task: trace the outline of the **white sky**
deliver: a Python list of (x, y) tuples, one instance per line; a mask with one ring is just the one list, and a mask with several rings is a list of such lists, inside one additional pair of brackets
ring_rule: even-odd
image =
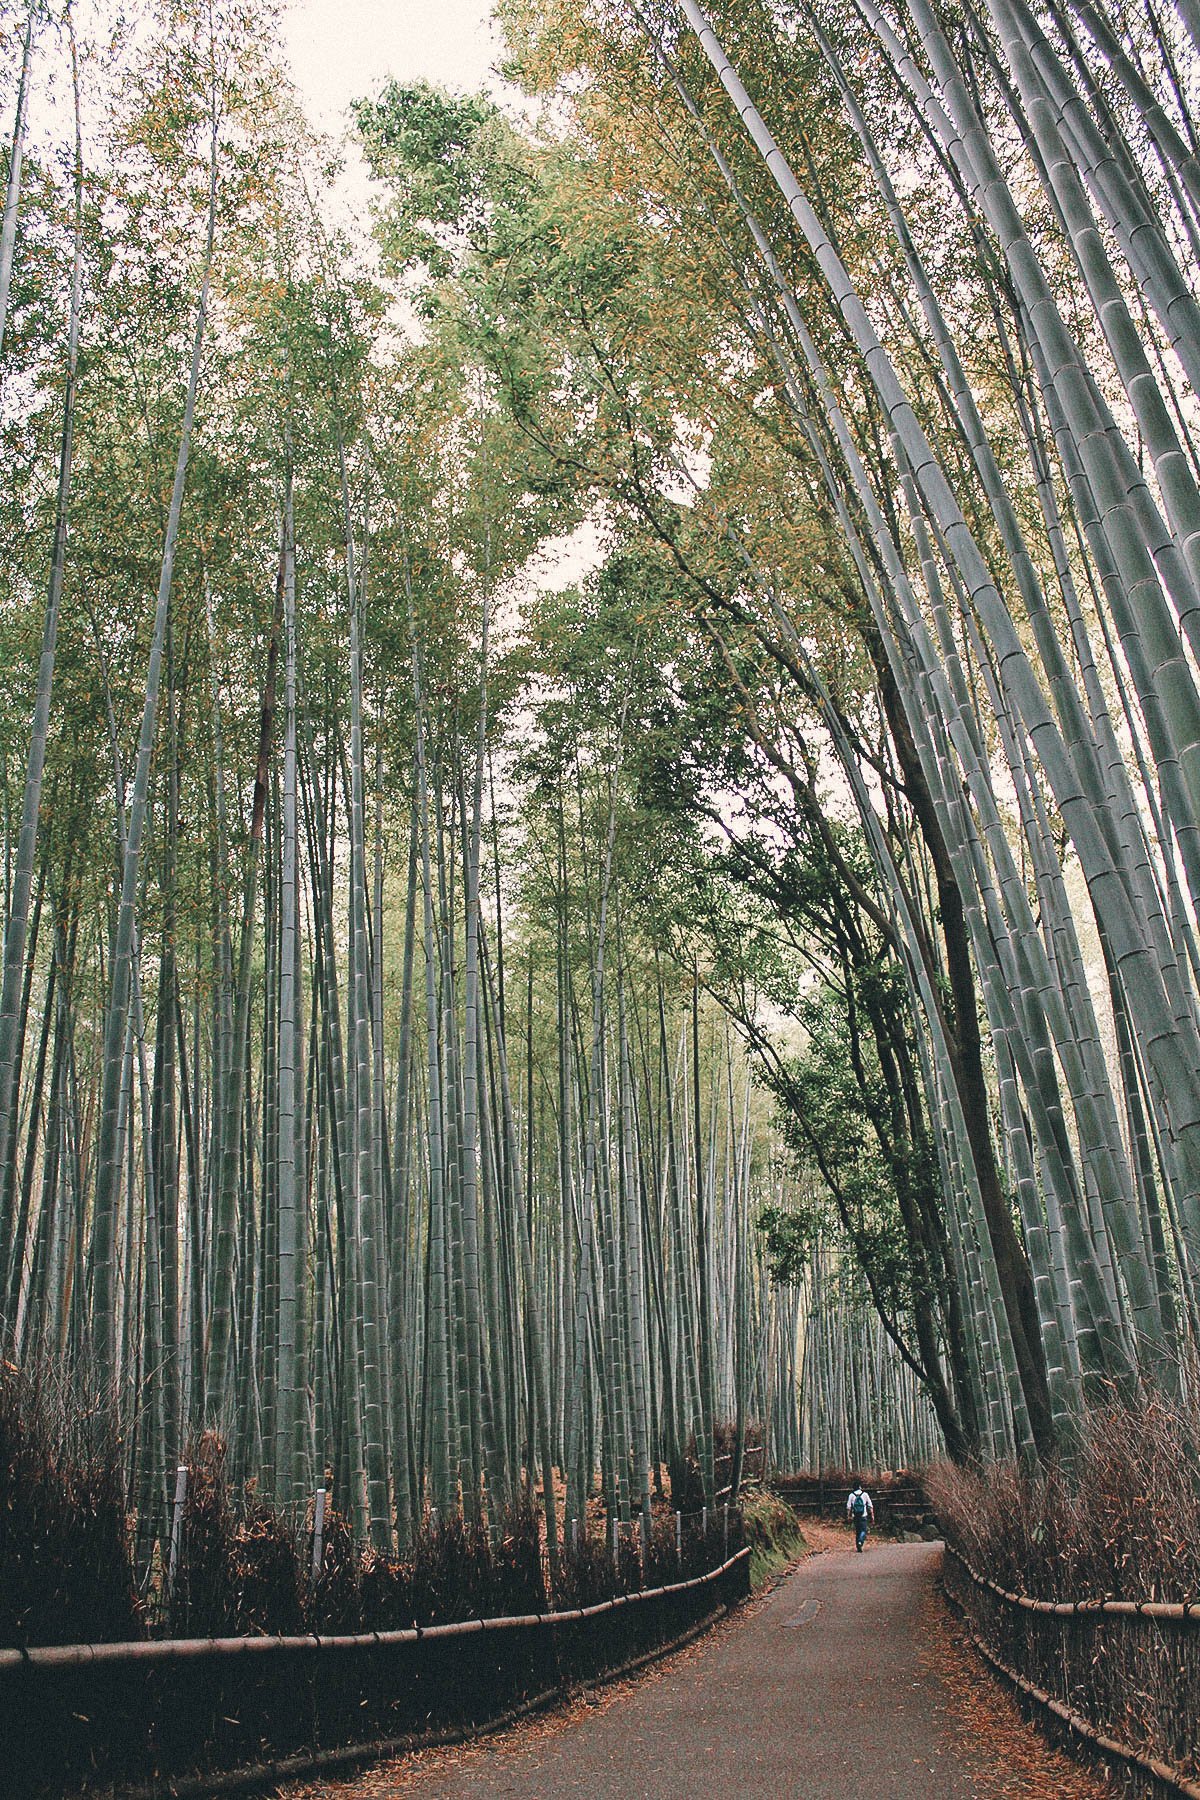
[(403, 80), (421, 79), (466, 90), (494, 84), (491, 72), (501, 53), (499, 35), (491, 25), (489, 0), (293, 0), (284, 18), (284, 34), (297, 87), (312, 122), (333, 134), (342, 123), (350, 100), (374, 92), (388, 76)]
[[(336, 140), (344, 137), (351, 100), (375, 93), (390, 76), (402, 80), (426, 79), (436, 84), (469, 91), (485, 86), (500, 96), (504, 86), (494, 71), (502, 53), (501, 37), (491, 22), (491, 0), (286, 0), (281, 30), (287, 60), (305, 111), (312, 124)], [(60, 125), (64, 107), (69, 108), (69, 71), (60, 34), (44, 25), (37, 38), (30, 110), (31, 138)], [(0, 67), (0, 136), (10, 132), (20, 58), (19, 39), (13, 34)], [(81, 15), (85, 37), (91, 31), (102, 41), (117, 16), (118, 0), (83, 0)]]
[[(492, 25), (490, 0), (293, 0), (284, 16), (283, 27), (292, 75), (310, 122), (335, 137), (342, 137), (347, 123), (347, 108), (353, 99), (374, 93), (389, 76), (405, 81), (422, 78), (437, 84), (467, 90), (487, 87), (497, 92), (502, 85), (493, 71), (502, 53), (501, 37)], [(595, 521), (587, 520), (577, 531), (547, 543), (526, 574), (532, 586), (551, 588), (579, 580), (603, 559), (603, 546)], [(347, 165), (339, 185), (350, 206), (360, 206), (366, 194), (365, 172), (352, 147), (347, 145)]]

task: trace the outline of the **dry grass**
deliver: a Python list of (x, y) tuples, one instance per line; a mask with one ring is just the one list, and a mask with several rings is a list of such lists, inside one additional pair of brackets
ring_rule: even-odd
[(211, 1431), (191, 1445), (179, 1573), (167, 1616), (170, 1635), (210, 1636), (315, 1631), (352, 1633), (482, 1616), (541, 1611), (546, 1604), (537, 1521), (530, 1506), (515, 1506), (499, 1517), (492, 1532), (482, 1520), (469, 1521), (456, 1514), (423, 1529), (405, 1555), (392, 1557), (356, 1542), (346, 1518), (331, 1510), (326, 1514), (322, 1575), (315, 1587), (309, 1579), (310, 1521), (292, 1518), (246, 1495), (231, 1495), (225, 1476), (225, 1444)]
[(273, 1508), (228, 1479), (226, 1445), (215, 1431), (197, 1435), (185, 1454), (188, 1476), (175, 1581), (165, 1592), (166, 1541), (149, 1554), (149, 1594), (141, 1608), (136, 1597), (132, 1550), (137, 1521), (127, 1517), (121, 1453), (106, 1410), (48, 1386), (36, 1386), (9, 1366), (0, 1371), (0, 1644), (109, 1641), (153, 1633), (184, 1637), (320, 1632), (352, 1633), (590, 1604), (625, 1591), (664, 1584), (704, 1572), (742, 1545), (740, 1516), (731, 1513), (727, 1542), (723, 1510), (685, 1514), (677, 1543), (675, 1514), (664, 1503), (656, 1506), (645, 1552), (637, 1529), (621, 1527), (615, 1557), (599, 1500), (573, 1552), (564, 1553), (556, 1592), (549, 1592), (540, 1517), (531, 1495), (486, 1521), (453, 1514), (424, 1524), (405, 1553), (390, 1556), (357, 1542), (345, 1517), (330, 1508), (326, 1514), (321, 1577), (310, 1580), (312, 1518)]
[(1082, 1423), (1070, 1457), (1037, 1472), (1011, 1461), (967, 1471), (944, 1462), (929, 1469), (925, 1478), (926, 1490), (951, 1541), (1002, 1586), (1053, 1599), (1105, 1597), (1180, 1601), (1200, 1597), (1200, 1464), (1197, 1460), (1198, 1424), (1194, 1405), (1174, 1405), (1160, 1398), (1145, 1398), (1135, 1406), (1114, 1406), (1092, 1411)]
[[(1070, 1457), (1041, 1471), (1008, 1462), (972, 1471), (940, 1465), (928, 1471), (926, 1487), (948, 1537), (976, 1569), (1006, 1589), (1056, 1601), (1099, 1599), (1182, 1602), (1200, 1600), (1200, 1488), (1195, 1407), (1148, 1396), (1135, 1405), (1099, 1408), (1083, 1419)], [(952, 1558), (947, 1558), (946, 1588), (968, 1614), (973, 1629), (1002, 1661), (1089, 1721), (1094, 1728), (1193, 1777), (1200, 1771), (1194, 1723), (1200, 1712), (1200, 1631), (1134, 1616), (1050, 1616), (1016, 1608), (970, 1582)]]
[(44, 1379), (36, 1384), (7, 1363), (0, 1368), (0, 1644), (25, 1646), (70, 1641), (115, 1641), (141, 1636), (142, 1624), (136, 1597), (119, 1456), (105, 1409)]

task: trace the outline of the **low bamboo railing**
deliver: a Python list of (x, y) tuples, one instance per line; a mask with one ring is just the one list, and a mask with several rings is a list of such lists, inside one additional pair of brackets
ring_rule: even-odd
[[(1149, 1793), (1179, 1794), (1200, 1800), (1200, 1782), (1178, 1762), (1195, 1757), (1200, 1704), (1200, 1599), (1175, 1602), (1105, 1598), (1051, 1600), (1009, 1590), (975, 1568), (955, 1545), (947, 1543), (946, 1591), (967, 1620), (970, 1639), (989, 1664), (1022, 1695), (1062, 1725), (1094, 1753), (1143, 1777)], [(951, 1570), (966, 1578), (966, 1585), (955, 1580)]]
[(9, 1669), (63, 1669), (126, 1664), (143, 1666), (201, 1658), (382, 1649), (475, 1635), (484, 1632), (557, 1628), (595, 1619), (622, 1608), (678, 1596), (712, 1585), (750, 1559), (750, 1548), (744, 1548), (709, 1572), (679, 1582), (623, 1593), (586, 1606), (524, 1615), (507, 1615), (352, 1634), (289, 1634), (175, 1639), (0, 1649), (0, 1679)]
[(387, 1753), (422, 1742), (448, 1742), (546, 1705), (576, 1684), (626, 1671), (691, 1636), (721, 1607), (734, 1604), (749, 1592), (749, 1548), (743, 1548), (702, 1574), (563, 1610), (471, 1619), (373, 1632), (194, 1638), (0, 1649), (0, 1790), (7, 1796), (61, 1793), (95, 1767), (123, 1794), (149, 1792), (167, 1779), (174, 1794), (226, 1791), (260, 1783), (274, 1768), (292, 1775)]

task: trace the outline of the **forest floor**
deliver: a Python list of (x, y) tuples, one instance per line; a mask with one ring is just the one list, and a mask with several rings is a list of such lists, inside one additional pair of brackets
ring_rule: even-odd
[(694, 1643), (639, 1675), (591, 1691), (552, 1712), (462, 1747), (413, 1754), (342, 1780), (288, 1786), (286, 1800), (498, 1800), (499, 1796), (586, 1795), (598, 1800), (732, 1793), (772, 1800), (856, 1800), (861, 1793), (902, 1800), (1096, 1800), (1117, 1791), (1047, 1745), (960, 1638), (935, 1584), (942, 1548), (871, 1540), (860, 1557), (846, 1532), (818, 1523), (805, 1527), (811, 1550), (778, 1582)]

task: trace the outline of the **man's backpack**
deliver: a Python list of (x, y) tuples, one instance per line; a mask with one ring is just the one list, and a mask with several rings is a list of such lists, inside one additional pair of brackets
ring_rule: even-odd
[(861, 1491), (854, 1494), (851, 1498), (851, 1510), (853, 1518), (860, 1519), (865, 1517), (867, 1508), (865, 1496)]

